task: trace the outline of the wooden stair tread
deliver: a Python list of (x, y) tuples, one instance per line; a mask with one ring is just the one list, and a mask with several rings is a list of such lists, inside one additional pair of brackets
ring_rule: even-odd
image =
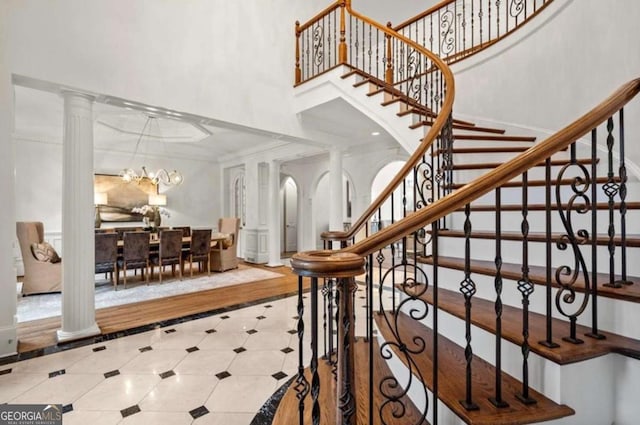
[[(640, 277), (627, 276), (627, 279), (634, 283), (631, 285), (624, 285), (620, 288), (611, 288), (603, 285), (609, 281), (609, 274), (598, 273), (598, 295), (610, 298), (623, 300), (637, 303), (640, 302)], [(495, 265), (493, 261), (474, 260), (472, 258), (470, 265), (472, 273), (494, 276), (496, 271)], [(516, 281), (522, 277), (521, 264), (507, 263), (502, 264), (501, 272), (504, 280)], [(529, 265), (529, 278), (532, 283), (539, 285), (546, 285), (546, 268), (541, 266)], [(464, 259), (457, 257), (450, 257), (440, 256), (438, 260), (439, 267), (444, 267), (457, 270), (464, 270)], [(578, 292), (585, 292), (584, 278), (579, 276), (573, 287)], [(418, 257), (418, 261), (427, 264), (433, 264), (433, 259), (430, 257)], [(621, 277), (617, 274), (614, 279), (619, 280)], [(553, 286), (559, 287), (554, 281)], [(552, 275), (556, 272), (554, 268)]]
[[(474, 401), (480, 409), (468, 412), (459, 402), (465, 398), (465, 370), (466, 366), (464, 349), (443, 336), (439, 334), (438, 339), (439, 354), (438, 359), (438, 379), (439, 383), (438, 398), (466, 423), (477, 425), (524, 424), (547, 421), (575, 414), (569, 406), (558, 404), (531, 389), (530, 394), (538, 403), (526, 405), (517, 400), (515, 396), (520, 390), (522, 386), (520, 382), (506, 373), (502, 373), (503, 398), (510, 406), (503, 408), (496, 408), (488, 399), (494, 395), (495, 369), (492, 365), (475, 355), (472, 362), (473, 374), (472, 392)], [(413, 355), (414, 367), (421, 375), (429, 389), (433, 389), (433, 331), (401, 312), (396, 317), (398, 331), (402, 340), (412, 346), (411, 339), (419, 336), (424, 340), (425, 350), (418, 355)], [(377, 314), (374, 317), (382, 335), (387, 342), (396, 341), (395, 336), (381, 315)], [(406, 365), (405, 356), (400, 353), (395, 346), (390, 346), (399, 357)]]
[[(515, 232), (501, 231), (501, 237), (503, 240), (516, 241), (522, 241), (523, 237), (521, 232)], [(487, 231), (472, 231), (470, 237), (476, 239), (495, 239), (495, 232)], [(460, 230), (439, 230), (439, 237), (448, 237), (465, 238), (464, 232)], [(626, 247), (640, 247), (640, 235), (636, 234), (628, 234), (626, 238)], [(528, 237), (528, 242), (546, 242), (546, 233), (542, 232), (529, 232)], [(597, 245), (604, 246), (608, 246), (609, 240), (609, 236), (605, 234), (597, 234), (596, 239)], [(560, 240), (566, 234), (556, 232), (551, 235), (554, 243)], [(621, 247), (621, 238), (617, 235), (614, 239), (614, 244)], [(592, 244), (590, 239), (583, 244), (588, 245)], [(431, 233), (431, 229), (427, 232)]]
[[(471, 154), (494, 153), (514, 153), (523, 152), (531, 148), (530, 146), (506, 146), (502, 147), (475, 147), (455, 148), (451, 149), (451, 153), (456, 154)], [(444, 150), (438, 149), (433, 152), (431, 156), (436, 156), (446, 152)]]
[[(494, 212), (496, 209), (495, 205), (471, 204), (471, 212)], [(506, 204), (501, 206), (501, 211), (522, 211), (522, 204)], [(528, 211), (545, 211), (546, 207), (544, 204), (528, 204)], [(629, 210), (640, 210), (640, 202), (627, 202), (625, 207)], [(595, 207), (599, 210), (608, 210), (608, 203), (597, 203)], [(574, 210), (579, 208), (583, 209), (585, 205), (576, 203), (573, 207)], [(557, 203), (553, 202), (551, 206), (552, 211), (558, 209)], [(618, 201), (613, 206), (615, 210), (619, 210), (621, 205)], [(561, 204), (562, 210), (567, 210), (568, 206), (567, 204)], [(455, 211), (463, 212), (465, 208), (461, 208)]]
[[(487, 127), (471, 126), (465, 124), (453, 123), (452, 128), (461, 130), (481, 132), (481, 133), (502, 134), (506, 133), (504, 129), (500, 129)], [(409, 126), (409, 128), (414, 129), (419, 128), (423, 126), (431, 126), (433, 123), (433, 121), (427, 120), (421, 120)], [(398, 116), (402, 116), (406, 115), (410, 113), (414, 113), (414, 111), (405, 111), (407, 110), (397, 113)]]
[[(571, 178), (558, 180), (554, 179), (550, 180), (551, 186), (564, 185), (570, 185), (575, 183), (575, 179)], [(513, 180), (515, 181), (510, 181), (500, 186), (502, 188), (509, 188), (522, 187), (523, 183), (522, 180)], [(542, 187), (546, 185), (546, 180), (528, 180), (528, 187)], [(456, 183), (454, 184), (447, 185), (444, 187), (452, 189), (458, 189), (464, 186), (469, 183)], [(605, 184), (610, 180), (606, 177), (599, 177), (595, 179), (597, 184)], [(619, 177), (613, 180), (618, 183), (620, 183)]]
[(522, 136), (500, 135), (487, 135), (465, 134), (453, 134), (454, 140), (465, 140), (488, 141), (493, 141), (516, 142), (535, 142), (536, 137), (530, 136)]
[[(459, 164), (453, 164), (452, 170), (470, 170), (489, 169), (493, 169), (503, 164), (503, 162), (497, 162), (493, 163), (481, 163)], [(563, 166), (567, 164), (569, 160), (553, 160), (549, 162), (551, 166)], [(583, 165), (588, 164), (592, 162), (590, 158), (586, 158), (577, 160), (578, 163)], [(535, 165), (535, 167), (541, 167), (545, 166), (545, 162), (542, 162)], [(599, 162), (599, 158), (595, 161)]]
[[(355, 377), (356, 381), (357, 418), (356, 425), (369, 425), (368, 409), (369, 371), (369, 344), (360, 338), (356, 341), (354, 362), (356, 369)], [(319, 359), (318, 368), (320, 379), (320, 393), (319, 398), (320, 412), (320, 424), (326, 425), (335, 424), (336, 413), (335, 396), (336, 388), (331, 366), (324, 359)], [(279, 405), (271, 425), (285, 425), (298, 424), (299, 416), (299, 406), (294, 380), (288, 388)], [(403, 425), (409, 423), (419, 425), (430, 425), (407, 397), (402, 397), (402, 401), (407, 409), (404, 416), (400, 418), (395, 418), (390, 413), (390, 409), (385, 410), (384, 423), (391, 425)], [(389, 376), (393, 375), (385, 362), (379, 355), (380, 350), (376, 339), (374, 339), (374, 377)], [(374, 424), (382, 424), (378, 413), (381, 406), (386, 400), (380, 395), (377, 383), (374, 387)], [(305, 424), (311, 424), (311, 393), (305, 400)], [(305, 368), (305, 374), (310, 386), (311, 381), (310, 368)]]
[[(553, 341), (560, 346), (556, 348), (550, 348), (539, 343), (546, 339), (546, 317), (541, 314), (529, 312), (529, 342), (531, 350), (541, 356), (562, 365), (590, 359), (611, 353), (619, 353), (627, 356), (633, 353), (635, 358), (640, 358), (640, 341), (604, 331), (600, 332), (606, 339), (600, 340), (584, 336), (592, 330), (588, 327), (577, 324), (577, 334), (585, 342), (581, 344), (572, 344), (561, 339), (569, 334), (569, 322), (556, 318), (552, 319)], [(519, 346), (523, 343), (522, 330), (522, 309), (503, 304), (502, 319), (502, 337), (507, 340)], [(495, 335), (496, 329), (495, 302), (475, 297), (472, 300), (472, 311), (471, 320), (473, 324)], [(465, 321), (464, 297), (460, 293), (440, 288), (438, 292), (438, 302), (439, 308)], [(433, 306), (433, 291), (428, 291), (419, 297)]]

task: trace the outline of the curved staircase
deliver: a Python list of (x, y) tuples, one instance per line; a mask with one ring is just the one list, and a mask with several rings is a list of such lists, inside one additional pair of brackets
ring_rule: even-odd
[[(639, 186), (626, 175), (623, 108), (640, 90), (640, 79), (630, 82), (581, 118), (542, 142), (527, 134), (510, 135), (505, 130), (454, 118), (450, 111), (454, 89), (446, 66), (406, 37), (367, 19), (352, 10), (349, 2), (336, 2), (311, 21), (296, 28), (299, 41), (325, 15), (336, 13), (335, 39), (346, 47), (335, 47), (336, 63), (322, 63), (312, 75), (298, 72), (296, 82), (302, 93), (319, 88), (340, 96), (381, 123), (411, 155), (405, 166), (348, 232), (323, 233), (327, 250), (296, 254), (291, 263), (300, 280), (298, 303), (299, 373), (285, 393), (274, 417), (273, 424), (525, 424), (529, 423), (592, 424), (616, 423), (621, 407), (616, 400), (616, 391), (633, 391), (633, 377), (640, 376), (640, 333), (636, 326), (640, 287), (640, 265), (636, 248), (640, 247)], [(381, 230), (372, 220), (385, 201), (393, 206), (394, 195), (404, 200), (389, 226)], [(423, 56), (422, 67), (406, 65), (400, 73), (396, 54), (390, 54), (400, 42)], [(380, 50), (387, 54), (381, 71), (366, 64), (365, 28), (369, 28), (369, 59)], [(405, 77), (413, 73), (427, 93), (417, 94)], [(362, 22), (361, 42), (346, 23)], [(302, 280), (311, 279), (310, 296), (303, 296)], [(297, 69), (304, 68), (304, 56), (297, 55)], [(620, 370), (626, 370), (631, 378), (623, 379)], [(638, 412), (638, 405), (623, 407)]]

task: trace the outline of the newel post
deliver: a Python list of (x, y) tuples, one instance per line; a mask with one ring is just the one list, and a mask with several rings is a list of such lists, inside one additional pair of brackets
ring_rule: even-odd
[[(299, 253), (294, 256), (291, 261), (293, 272), (300, 276), (310, 277), (312, 281), (311, 301), (312, 305), (312, 322), (317, 313), (313, 303), (317, 303), (317, 278), (335, 279), (339, 297), (338, 315), (337, 319), (338, 335), (337, 360), (336, 403), (337, 409), (334, 423), (338, 425), (356, 425), (356, 411), (357, 407), (354, 364), (355, 334), (353, 295), (357, 288), (355, 277), (364, 273), (365, 259), (355, 254), (324, 250)], [(332, 383), (321, 383), (317, 371), (317, 327), (312, 323), (311, 391), (312, 419), (314, 423), (320, 423), (320, 413), (318, 396), (320, 384), (331, 387)], [(325, 422), (331, 420), (327, 418)]]
[(347, 1), (343, 0), (340, 5), (340, 36), (338, 56), (338, 61), (341, 65), (347, 63), (347, 56), (346, 33), (346, 17), (345, 12), (346, 2)]
[(300, 84), (301, 82), (300, 54), (300, 36), (301, 34), (299, 21), (295, 21), (295, 26), (296, 39), (295, 46), (295, 84)]
[[(394, 73), (392, 55), (392, 40), (391, 35), (385, 33), (386, 45), (386, 60), (385, 81), (389, 84), (393, 84), (394, 80), (393, 75)], [(391, 22), (387, 22), (387, 26), (390, 30), (392, 27)]]

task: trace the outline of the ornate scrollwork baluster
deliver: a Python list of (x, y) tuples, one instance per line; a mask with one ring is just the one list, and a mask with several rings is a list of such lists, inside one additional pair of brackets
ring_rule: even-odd
[[(424, 396), (424, 404), (416, 407), (420, 410), (421, 416), (413, 425), (423, 424), (423, 418), (427, 415), (429, 407), (428, 393), (424, 378), (416, 364), (415, 357), (425, 354), (426, 342), (421, 335), (409, 335), (400, 331), (401, 327), (398, 321), (403, 311), (412, 320), (420, 321), (425, 320), (429, 312), (429, 305), (421, 298), (426, 292), (429, 286), (428, 279), (425, 273), (419, 268), (411, 268), (416, 270), (417, 275), (413, 277), (409, 276), (401, 285), (400, 289), (405, 296), (403, 300), (398, 303), (397, 310), (388, 311), (382, 307), (382, 317), (392, 335), (380, 347), (379, 352), (383, 359), (388, 360), (392, 358), (395, 350), (410, 370), (402, 382), (394, 375), (383, 377), (379, 383), (379, 390), (383, 400), (380, 405), (379, 412), (380, 423), (384, 425), (390, 423), (389, 418), (394, 418), (393, 422), (397, 423), (397, 419), (404, 417), (407, 407), (404, 401), (409, 392), (417, 386)], [(411, 265), (398, 265), (387, 270), (381, 280), (381, 285), (395, 274)], [(384, 304), (384, 298), (380, 295), (380, 305)]]
[(609, 282), (605, 283), (604, 286), (616, 288), (621, 288), (623, 285), (615, 280), (615, 234), (616, 234), (614, 221), (615, 213), (615, 198), (619, 192), (620, 185), (616, 182), (613, 170), (613, 151), (615, 140), (613, 135), (614, 125), (613, 116), (607, 120), (607, 140), (608, 162), (607, 182), (603, 187), (604, 192), (608, 198), (608, 208), (609, 218), (608, 233), (609, 239), (608, 243), (609, 261)]
[(509, 12), (511, 16), (515, 18), (519, 17), (524, 10), (525, 8), (525, 0), (511, 0), (510, 3)]
[(454, 23), (455, 17), (454, 12), (447, 10), (440, 15), (440, 32), (441, 40), (440, 53), (442, 57), (446, 57), (454, 51), (455, 47)]
[[(584, 343), (576, 336), (576, 327), (577, 317), (583, 313), (588, 303), (590, 288), (590, 278), (580, 246), (586, 243), (589, 239), (589, 232), (585, 229), (574, 229), (574, 215), (580, 216), (586, 214), (591, 208), (591, 201), (588, 197), (588, 193), (592, 180), (587, 169), (573, 158), (570, 163), (562, 167), (558, 175), (558, 181), (563, 180), (565, 174), (571, 169), (576, 169), (578, 173), (573, 179), (571, 186), (573, 194), (566, 204), (566, 211), (559, 207), (560, 217), (566, 233), (556, 243), (557, 248), (564, 251), (571, 247), (574, 258), (574, 266), (564, 265), (557, 268), (555, 274), (555, 281), (560, 288), (556, 294), (556, 309), (570, 320), (570, 335), (562, 340), (576, 344)], [(581, 274), (584, 281), (585, 296), (579, 306), (575, 307), (575, 311), (569, 312), (566, 307), (573, 305), (578, 295), (574, 286)], [(560, 183), (556, 187), (556, 204), (559, 206), (564, 205)]]
[(310, 370), (311, 374), (311, 387), (312, 409), (312, 421), (313, 425), (319, 425), (320, 421), (320, 408), (319, 404), (320, 384), (320, 379), (318, 371), (318, 277), (312, 277), (311, 282), (311, 354)]
[(324, 27), (319, 24), (314, 25), (312, 33), (313, 37), (313, 62), (317, 69), (316, 71), (320, 71), (322, 66), (324, 63)]

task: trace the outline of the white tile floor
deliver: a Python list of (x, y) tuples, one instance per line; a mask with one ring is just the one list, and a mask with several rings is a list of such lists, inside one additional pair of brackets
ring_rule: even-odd
[[(296, 333), (287, 332), (296, 328), (297, 300), (294, 296), (175, 325), (19, 362), (0, 366), (0, 403), (32, 403), (63, 404), (69, 409), (64, 415), (64, 425), (85, 424), (113, 425), (147, 424), (248, 425), (264, 402), (284, 383), (296, 374), (298, 362), (298, 341)], [(364, 291), (356, 293), (356, 310), (363, 313)], [(308, 363), (309, 332), (305, 336), (305, 356)], [(305, 317), (308, 321), (309, 297), (307, 293)], [(319, 352), (324, 352), (321, 336)]]

